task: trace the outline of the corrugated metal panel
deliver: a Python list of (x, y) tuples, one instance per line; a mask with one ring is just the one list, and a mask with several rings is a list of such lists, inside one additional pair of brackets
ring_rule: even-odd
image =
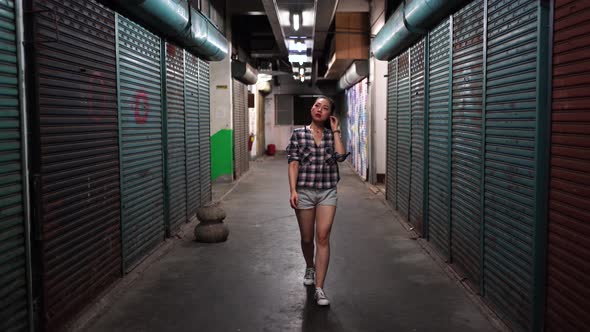
[(425, 75), (424, 53), (425, 41), (423, 39), (411, 48), (410, 56), (411, 60), (411, 139), (411, 168), (410, 191), (410, 207), (409, 220), (414, 226), (416, 231), (421, 235), (423, 234), (423, 211), (424, 177), (423, 173), (424, 161), (424, 73)]
[(389, 62), (388, 69), (387, 122), (387, 151), (386, 196), (393, 208), (397, 210), (397, 128), (397, 71), (398, 59), (396, 58)]
[(186, 151), (187, 195), (187, 212), (189, 218), (193, 217), (196, 213), (197, 208), (201, 205), (200, 147), (199, 104), (198, 61), (196, 57), (185, 51), (185, 96), (186, 118)]
[[(36, 222), (41, 231), (43, 316), (47, 330), (55, 330), (120, 276), (120, 203), (116, 69), (114, 13), (91, 1), (75, 0), (38, 0), (33, 2), (35, 22), (34, 33), (35, 43), (36, 103), (34, 109), (39, 127), (33, 130), (39, 135), (40, 151), (34, 152), (41, 163), (34, 166), (41, 176), (35, 192), (41, 200), (37, 203)], [(58, 35), (59, 41), (47, 42)]]
[(201, 194), (201, 201), (202, 205), (210, 203), (212, 198), (211, 185), (211, 160), (210, 137), (210, 70), (209, 63), (201, 59), (198, 59), (199, 75), (199, 123), (200, 145), (200, 154)]
[(0, 4), (0, 25), (2, 29), (0, 36), (0, 183), (0, 248), (0, 318), (0, 331), (29, 331), (28, 312), (27, 267), (25, 237), (25, 220), (23, 198), (23, 176), (21, 130), (22, 123), (20, 119), (17, 68), (17, 57), (15, 15), (15, 1), (6, 1)]
[(451, 243), (454, 263), (461, 269), (465, 276), (478, 289), (481, 272), (481, 208), (482, 135), (483, 51), (483, 0), (475, 0), (454, 15), (453, 24), (453, 103), (452, 126), (452, 191), (451, 212), (453, 225)]
[(167, 132), (168, 157), (167, 160), (168, 173), (167, 186), (169, 193), (168, 197), (169, 201), (169, 220), (170, 234), (174, 233), (182, 223), (187, 222), (187, 189), (186, 166), (185, 127), (184, 73), (184, 52), (182, 48), (177, 47), (173, 44), (167, 43), (166, 48), (166, 74)]
[(122, 210), (124, 271), (130, 271), (134, 265), (152, 249), (162, 242), (165, 236), (163, 204), (163, 154), (162, 131), (162, 111), (160, 49), (160, 39), (140, 26), (122, 16), (118, 16), (119, 29), (118, 34), (119, 41), (120, 91), (120, 103), (122, 122), (122, 184), (123, 206)]
[(486, 109), (485, 114), (485, 224), (484, 291), (486, 299), (493, 304), (500, 315), (516, 329), (531, 330), (533, 282), (533, 236), (535, 201), (535, 153), (536, 111), (537, 21), (538, 1), (530, 0), (489, 0), (488, 5)]
[(430, 34), (429, 57), (429, 112), (428, 116), (429, 126), (429, 152), (429, 168), (428, 172), (429, 180), (429, 212), (429, 238), (446, 256), (450, 255), (448, 240), (450, 231), (448, 217), (449, 208), (448, 199), (450, 194), (448, 184), (450, 176), (449, 171), (449, 118), (449, 68), (451, 55), (450, 50), (450, 20), (447, 19), (436, 27)]
[(246, 85), (234, 79), (233, 80), (233, 140), (234, 174), (236, 179), (238, 178), (248, 170), (249, 166), (248, 141), (248, 119), (247, 96), (247, 89)]
[(397, 91), (398, 103), (397, 116), (398, 114), (397, 131), (397, 139), (398, 161), (397, 165), (398, 179), (397, 196), (398, 204), (398, 210), (403, 217), (408, 219), (409, 215), (410, 186), (411, 148), (411, 120), (410, 87), (410, 65), (409, 50), (400, 55), (398, 61), (398, 87)]
[(590, 176), (588, 171), (590, 167), (590, 38), (590, 1), (556, 0), (555, 5), (553, 60), (553, 95), (549, 221), (548, 277), (546, 331), (590, 331)]

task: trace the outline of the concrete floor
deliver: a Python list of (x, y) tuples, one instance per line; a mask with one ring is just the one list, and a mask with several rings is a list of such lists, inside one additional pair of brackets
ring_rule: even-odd
[(398, 222), (385, 204), (381, 193), (375, 194), (346, 166), (341, 167), (342, 180), (339, 185), (339, 206), (331, 238), (332, 254), (325, 290), (332, 303), (329, 308), (318, 308), (313, 301), (313, 292), (301, 284), (305, 266), (300, 250), (297, 222), (288, 202), (287, 164), (283, 156), (250, 163), (253, 170), (222, 201), (228, 216), (226, 221), (231, 231), (228, 242), (210, 245), (193, 242), (191, 234), (187, 234), (169, 252), (147, 269), (143, 274), (88, 330), (95, 331), (388, 331), (494, 331), (493, 327), (458, 283), (450, 278)]

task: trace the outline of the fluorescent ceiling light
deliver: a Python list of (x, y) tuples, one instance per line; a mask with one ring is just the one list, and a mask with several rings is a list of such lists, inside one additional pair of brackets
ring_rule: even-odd
[(302, 14), (302, 23), (301, 25), (305, 27), (312, 27), (314, 24), (314, 12), (313, 10), (309, 10), (307, 11), (303, 11)]
[(266, 74), (258, 74), (258, 81), (263, 82), (272, 80), (272, 75)]
[(296, 31), (298, 31), (300, 27), (300, 15), (298, 14), (293, 14), (293, 29)]
[(304, 68), (300, 68), (299, 73), (302, 75), (306, 74), (305, 73), (305, 69)]
[(289, 51), (296, 52), (303, 52), (307, 50), (307, 46), (306, 46), (305, 42), (297, 42), (294, 40), (290, 39), (288, 42)]
[(279, 13), (280, 19), (280, 24), (283, 26), (290, 26), (290, 15), (289, 11), (280, 11), (280, 15)]
[(301, 82), (304, 82), (305, 81), (305, 77), (303, 76), (301, 76)]

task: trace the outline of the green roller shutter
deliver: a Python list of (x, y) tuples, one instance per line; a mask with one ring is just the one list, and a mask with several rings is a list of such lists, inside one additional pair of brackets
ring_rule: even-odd
[(190, 53), (185, 52), (185, 96), (186, 118), (186, 160), (187, 194), (187, 210), (189, 218), (195, 216), (197, 208), (201, 205), (201, 196), (200, 149), (199, 102), (198, 59)]
[(410, 53), (411, 98), (411, 156), (410, 199), (410, 207), (409, 220), (420, 235), (423, 235), (423, 195), (424, 177), (423, 173), (424, 161), (424, 63), (424, 51), (425, 43), (423, 39), (411, 48)]
[(484, 290), (485, 296), (497, 309), (501, 315), (518, 329), (531, 330), (533, 270), (533, 234), (535, 219), (535, 141), (537, 108), (537, 63), (538, 1), (530, 0), (490, 0), (488, 4), (487, 61), (485, 120), (485, 225)]
[(446, 19), (430, 33), (429, 68), (429, 112), (428, 116), (429, 126), (428, 138), (429, 142), (429, 165), (428, 176), (429, 190), (428, 201), (429, 209), (428, 226), (429, 239), (448, 257), (450, 253), (449, 248), (449, 235), (450, 230), (448, 218), (449, 208), (448, 203), (450, 192), (448, 183), (450, 178), (449, 165), (450, 158), (449, 153), (449, 97), (450, 93), (449, 78), (449, 70), (451, 54), (450, 45), (450, 20)]
[(162, 242), (165, 236), (163, 200), (164, 202), (162, 122), (161, 69), (160, 39), (145, 29), (122, 16), (118, 16), (119, 78), (121, 127), (120, 131), (122, 144), (121, 150), (122, 158), (122, 217), (124, 270), (128, 272), (144, 256)]
[(452, 193), (451, 210), (453, 226), (451, 243), (454, 263), (463, 271), (466, 277), (475, 287), (479, 288), (481, 269), (481, 223), (482, 151), (482, 118), (483, 64), (483, 0), (476, 0), (463, 8), (453, 17), (453, 99), (452, 130)]
[(19, 112), (18, 71), (15, 17), (15, 1), (4, 1), (0, 6), (0, 23), (2, 30), (0, 37), (0, 168), (0, 238), (0, 303), (0, 331), (29, 331), (29, 325), (26, 247), (25, 216), (23, 199), (24, 195), (23, 184), (22, 120)]
[(200, 145), (200, 163), (201, 185), (201, 204), (208, 204), (212, 200), (211, 185), (211, 160), (210, 137), (210, 78), (209, 63), (201, 59), (198, 59), (199, 77), (199, 123)]
[(410, 53), (409, 50), (400, 55), (398, 62), (398, 67), (397, 112), (398, 117), (397, 126), (397, 158), (398, 162), (397, 175), (397, 201), (398, 211), (407, 220), (409, 215), (410, 187), (410, 178), (411, 174), (410, 170), (411, 164), (411, 134), (410, 73)]
[(389, 62), (388, 67), (387, 117), (387, 157), (386, 180), (386, 196), (393, 208), (397, 210), (397, 127), (397, 69), (398, 59), (396, 58)]
[(187, 221), (187, 188), (186, 165), (185, 126), (184, 70), (184, 53), (183, 49), (167, 42), (166, 47), (166, 102), (167, 106), (166, 111), (167, 123), (167, 182), (169, 214), (168, 220), (169, 224), (169, 234), (173, 234), (181, 224)]

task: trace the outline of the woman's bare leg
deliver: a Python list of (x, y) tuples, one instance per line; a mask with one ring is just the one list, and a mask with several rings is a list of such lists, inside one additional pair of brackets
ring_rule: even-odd
[(316, 261), (316, 287), (323, 288), (324, 282), (329, 264), (330, 252), (330, 247), (329, 240), (331, 229), (333, 223), (336, 210), (336, 206), (323, 206), (321, 205), (316, 207), (316, 242), (317, 246)]
[(316, 214), (316, 208), (310, 209), (303, 209), (305, 210), (297, 209), (295, 210), (300, 230), (301, 238), (301, 244), (302, 250), (307, 267), (314, 267), (314, 226)]

